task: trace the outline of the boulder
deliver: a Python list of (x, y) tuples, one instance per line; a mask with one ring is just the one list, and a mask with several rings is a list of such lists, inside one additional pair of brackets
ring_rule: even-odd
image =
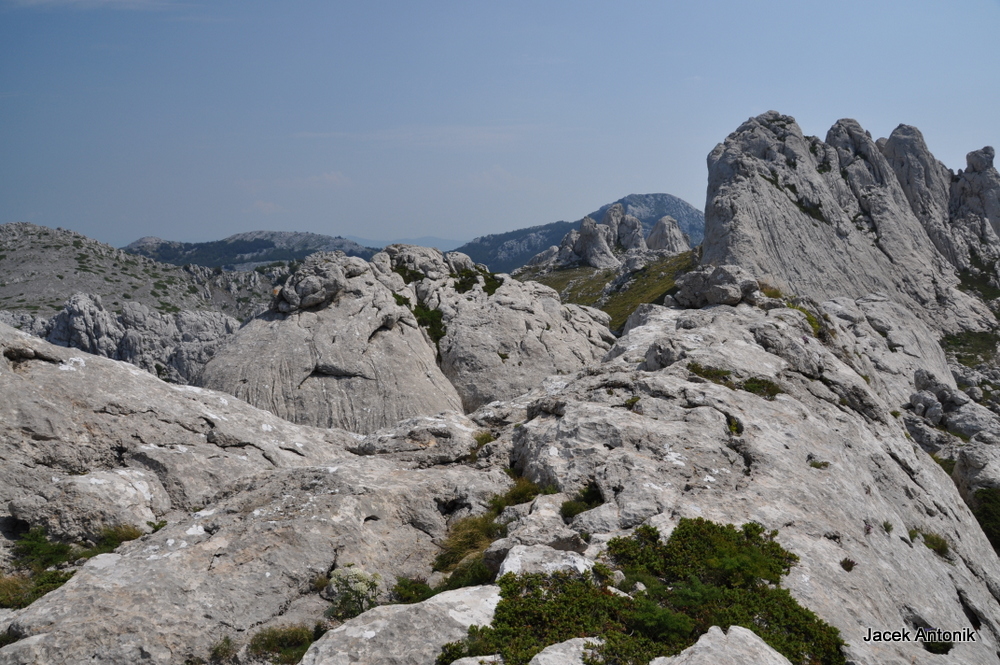
[(301, 661), (301, 665), (339, 665), (351, 663), (364, 663), (372, 665), (408, 665), (414, 663), (432, 663), (446, 643), (466, 638), (470, 625), (488, 625), (492, 620), (495, 609), (500, 600), (499, 586), (479, 586), (444, 592), (418, 604), (385, 606), (376, 608), (347, 622), (326, 634), (312, 645)]
[(754, 632), (741, 626), (731, 626), (725, 633), (719, 626), (712, 626), (693, 646), (689, 647), (676, 656), (655, 658), (649, 665), (717, 665), (723, 663), (752, 663), (756, 665), (791, 665), (790, 661), (766, 643)]
[(677, 253), (686, 251), (690, 249), (690, 240), (680, 229), (677, 220), (669, 216), (664, 216), (655, 224), (646, 241), (647, 247), (652, 250), (661, 250), (671, 253)]
[(397, 302), (388, 284), (408, 293), (398, 275), (381, 271), (362, 259), (337, 253), (322, 253), (311, 255), (277, 295), (273, 312), (252, 320), (205, 366), (200, 381), (202, 386), (225, 391), (290, 421), (322, 427), (339, 427), (365, 434), (407, 418), (462, 408), (457, 393), (435, 364), (435, 350), (409, 308)]

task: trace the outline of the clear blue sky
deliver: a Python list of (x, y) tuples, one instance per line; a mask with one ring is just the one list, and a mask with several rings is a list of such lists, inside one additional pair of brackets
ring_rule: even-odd
[(1000, 143), (1000, 0), (611, 2), (569, 1), (416, 2), (342, 1), (0, 0), (0, 222), (21, 221), (70, 228), (118, 246), (148, 234), (184, 241), (209, 240), (253, 229), (300, 230), (382, 239), (426, 235), (460, 239), (563, 219), (572, 220), (628, 193), (668, 192), (704, 208), (707, 153), (747, 118), (772, 108), (795, 117), (806, 133), (822, 136), (839, 117), (855, 117), (877, 138), (903, 122), (921, 128), (932, 151), (952, 169), (963, 168), (967, 151)]

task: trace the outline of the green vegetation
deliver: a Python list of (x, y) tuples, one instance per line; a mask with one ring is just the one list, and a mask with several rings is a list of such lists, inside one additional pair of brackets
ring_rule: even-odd
[(958, 362), (969, 367), (974, 367), (982, 363), (990, 363), (996, 360), (997, 348), (1000, 338), (996, 332), (990, 331), (982, 332), (967, 332), (946, 335), (939, 341), (945, 352), (954, 354)]
[(797, 310), (803, 313), (805, 316), (814, 336), (819, 337), (822, 330), (822, 326), (816, 316), (806, 308), (800, 305), (793, 305), (789, 305), (789, 308)]
[(404, 265), (400, 264), (393, 268), (393, 272), (395, 272), (401, 276), (406, 284), (407, 284), (424, 279), (425, 275), (421, 272), (417, 270), (413, 270)]
[(581, 513), (597, 507), (603, 504), (604, 500), (599, 488), (594, 481), (590, 481), (587, 485), (576, 494), (573, 499), (563, 502), (560, 509), (560, 513), (563, 519), (568, 523), (577, 515)]
[(72, 572), (53, 571), (48, 569), (75, 560), (113, 551), (123, 542), (134, 539), (142, 535), (141, 531), (132, 526), (113, 526), (103, 530), (95, 546), (88, 548), (75, 547), (69, 544), (49, 541), (44, 527), (36, 527), (23, 534), (13, 546), (13, 565), (22, 572), (8, 576), (0, 575), (0, 607), (15, 608), (25, 607), (43, 595), (59, 587), (72, 577)]
[(989, 275), (993, 272), (993, 268), (988, 268), (975, 252), (970, 252), (971, 265), (977, 270), (977, 274), (973, 274), (970, 270), (964, 270), (959, 273), (960, 284), (959, 287), (962, 291), (977, 293), (984, 300), (992, 300), (1000, 297), (1000, 290), (990, 282)]
[(809, 462), (809, 466), (813, 468), (820, 469), (824, 469), (828, 468), (831, 464), (827, 461), (811, 460)]
[[(627, 576), (621, 587), (631, 591), (632, 598), (606, 592), (611, 570), (598, 564), (593, 573), (581, 576), (569, 573), (506, 575), (499, 580), (502, 595), (491, 627), (472, 626), (466, 639), (446, 645), (436, 663), (445, 665), (460, 657), (499, 653), (507, 665), (524, 665), (545, 646), (580, 636), (600, 637), (605, 643), (595, 648), (597, 662), (627, 665), (648, 663), (654, 657), (674, 655), (693, 644), (711, 625), (748, 627), (796, 665), (843, 665), (839, 632), (802, 607), (778, 584), (798, 558), (773, 541), (776, 534), (753, 522), (739, 528), (699, 519), (682, 519), (665, 544), (654, 527), (640, 526), (631, 537), (610, 540), (607, 555)], [(634, 590), (635, 582), (642, 582), (646, 590)]]
[(325, 612), (326, 617), (340, 621), (344, 621), (357, 616), (377, 605), (381, 577), (377, 574), (368, 574), (361, 570), (349, 565), (335, 570), (328, 579), (328, 586), (333, 588), (334, 602)]
[(302, 624), (289, 626), (267, 628), (254, 635), (249, 644), (249, 653), (256, 657), (265, 659), (272, 663), (281, 664), (294, 664), (299, 662), (312, 643), (321, 636), (323, 631), (318, 625), (314, 630)]
[(891, 533), (893, 529), (893, 525), (890, 521), (886, 520), (887, 521), (884, 521), (882, 525), (884, 530), (886, 534), (890, 534)]
[(486, 271), (465, 269), (458, 274), (450, 275), (456, 279), (455, 288), (458, 293), (465, 293), (472, 289), (478, 282), (480, 276), (484, 279), (483, 290), (488, 296), (492, 296), (495, 292), (504, 282), (494, 274)]
[(759, 396), (772, 401), (775, 396), (784, 392), (779, 385), (769, 379), (760, 377), (751, 377), (740, 382), (734, 382), (730, 377), (732, 371), (702, 365), (697, 362), (690, 362), (687, 366), (688, 370), (699, 377), (734, 390), (739, 389)]
[(841, 560), (840, 564), (843, 569), (848, 572), (851, 572), (858, 563), (849, 558), (845, 557), (845, 558)]
[(225, 636), (211, 648), (209, 658), (211, 663), (230, 663), (235, 657), (238, 650), (229, 636)]
[(470, 462), (474, 463), (477, 461), (479, 451), (487, 444), (495, 440), (494, 435), (488, 430), (483, 430), (476, 433), (472, 438), (476, 441), (475, 446), (471, 449), (467, 459)]
[(393, 297), (395, 301), (398, 306), (404, 306), (408, 307), (411, 303), (409, 298), (393, 292)]
[(671, 294), (676, 290), (676, 279), (697, 266), (697, 258), (693, 250), (674, 256), (652, 262), (634, 274), (629, 283), (610, 293), (604, 292), (616, 275), (614, 270), (599, 270), (588, 266), (562, 269), (540, 274), (528, 268), (519, 275), (519, 280), (534, 280), (558, 290), (564, 302), (596, 307), (611, 315), (609, 327), (613, 330), (621, 329), (628, 317), (641, 303), (662, 303), (664, 296)]
[(443, 313), (439, 310), (433, 310), (422, 304), (418, 304), (413, 308), (413, 312), (419, 325), (425, 328), (433, 342), (437, 345), (447, 332), (447, 328), (443, 321)]
[(937, 554), (942, 557), (947, 557), (949, 550), (948, 542), (940, 535), (932, 532), (932, 533), (923, 533), (923, 541), (926, 546)]
[(974, 515), (994, 549), (1000, 554), (1000, 489), (994, 488), (980, 488), (974, 494), (976, 508), (972, 510)]
[(944, 469), (947, 474), (951, 476), (955, 467), (957, 463), (955, 459), (942, 458), (935, 454), (931, 454), (931, 458)]

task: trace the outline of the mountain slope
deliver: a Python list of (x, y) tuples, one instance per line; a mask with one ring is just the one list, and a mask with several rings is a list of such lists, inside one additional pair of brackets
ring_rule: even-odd
[(232, 266), (238, 269), (252, 269), (258, 265), (279, 261), (301, 260), (310, 254), (320, 251), (341, 251), (350, 256), (357, 256), (368, 259), (378, 251), (343, 238), (304, 232), (252, 231), (233, 235), (222, 240), (196, 243), (187, 243), (163, 240), (155, 237), (144, 237), (126, 246), (125, 251), (176, 265), (195, 264), (209, 267)]
[[(455, 250), (469, 255), (476, 263), (485, 263), (493, 272), (509, 272), (524, 265), (536, 254), (560, 243), (566, 233), (580, 226), (582, 219), (575, 222), (563, 221), (496, 234), (481, 236)], [(588, 216), (596, 220), (601, 220), (607, 210), (619, 202), (623, 206), (625, 214), (637, 217), (643, 224), (646, 236), (661, 217), (669, 215), (677, 220), (681, 229), (689, 235), (692, 245), (700, 244), (704, 235), (704, 217), (702, 213), (683, 200), (668, 194), (633, 194), (603, 206)]]

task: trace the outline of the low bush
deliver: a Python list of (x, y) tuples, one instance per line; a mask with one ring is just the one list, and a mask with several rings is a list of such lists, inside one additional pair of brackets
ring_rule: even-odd
[(591, 481), (570, 500), (563, 502), (560, 509), (560, 513), (562, 517), (567, 523), (578, 514), (596, 508), (604, 503), (603, 497), (598, 487), (595, 482)]
[(227, 664), (233, 662), (238, 650), (229, 636), (225, 636), (210, 649), (209, 656), (209, 661), (214, 664)]
[(839, 632), (799, 605), (778, 583), (798, 559), (774, 541), (775, 534), (752, 522), (739, 528), (698, 519), (681, 519), (667, 543), (661, 542), (656, 528), (640, 526), (631, 537), (609, 540), (607, 556), (627, 574), (623, 585), (631, 589), (636, 581), (642, 581), (646, 590), (632, 592), (632, 598), (607, 592), (610, 570), (600, 564), (583, 576), (570, 573), (507, 575), (500, 578), (501, 598), (491, 626), (470, 628), (466, 639), (446, 645), (436, 663), (446, 665), (459, 657), (500, 654), (507, 665), (523, 665), (546, 646), (579, 636), (601, 637), (603, 644), (595, 648), (596, 662), (630, 665), (648, 662), (655, 657), (674, 655), (692, 644), (710, 627), (740, 625), (751, 629), (796, 665), (843, 665)]
[(298, 663), (316, 638), (315, 630), (301, 624), (291, 626), (266, 628), (253, 636), (250, 641), (249, 648), (250, 654), (256, 657), (265, 659), (272, 663), (284, 665)]
[(858, 563), (847, 557), (843, 558), (840, 563), (840, 564), (843, 569), (848, 572), (851, 572)]
[(940, 535), (932, 532), (932, 533), (923, 533), (923, 543), (941, 557), (947, 557), (949, 550), (948, 542)]
[(769, 400), (773, 400), (776, 395), (785, 392), (774, 382), (766, 378), (750, 377), (736, 386), (743, 390), (757, 395)]
[(379, 589), (381, 578), (378, 574), (369, 574), (359, 569), (349, 565), (336, 569), (329, 577), (328, 586), (332, 591), (334, 598), (333, 604), (325, 612), (325, 617), (341, 621), (345, 621), (357, 616), (378, 605)]

